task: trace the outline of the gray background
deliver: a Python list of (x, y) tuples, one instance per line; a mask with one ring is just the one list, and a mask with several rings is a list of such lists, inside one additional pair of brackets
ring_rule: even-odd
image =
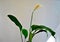
[[(31, 13), (33, 10), (34, 5), (37, 3), (43, 5), (43, 7), (39, 9), (34, 12), (33, 24), (38, 24), (41, 25), (39, 24), (45, 25), (52, 28), (54, 31), (57, 31), (57, 34), (55, 34), (59, 36), (56, 36), (58, 38), (58, 42), (59, 42), (59, 39), (60, 41), (59, 34), (60, 36), (58, 29), (59, 31), (58, 27), (59, 28), (60, 21), (59, 17), (60, 19), (60, 0), (0, 0), (0, 42), (21, 42), (21, 40), (19, 30), (17, 26), (7, 17), (8, 14), (12, 14), (12, 15), (16, 16), (23, 26), (28, 30), (29, 29), (30, 19)], [(40, 33), (38, 34), (33, 38), (33, 42), (45, 42), (50, 36), (50, 34), (48, 38), (47, 38), (45, 33)]]

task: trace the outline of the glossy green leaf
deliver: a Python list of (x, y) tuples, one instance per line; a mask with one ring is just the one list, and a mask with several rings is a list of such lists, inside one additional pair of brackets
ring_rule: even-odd
[(26, 29), (22, 29), (22, 32), (25, 38), (27, 38), (28, 34), (28, 31)]
[(22, 29), (22, 25), (21, 24), (17, 19), (16, 17), (12, 15), (8, 15), (9, 18), (18, 26), (20, 30)]
[(33, 32), (35, 30), (40, 30), (38, 29), (42, 30), (49, 31), (53, 37), (55, 34), (55, 32), (50, 28), (43, 25), (33, 25), (31, 27)]

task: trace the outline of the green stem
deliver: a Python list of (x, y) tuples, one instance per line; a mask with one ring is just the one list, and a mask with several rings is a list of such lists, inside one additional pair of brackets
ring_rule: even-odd
[(29, 40), (29, 42), (32, 42), (33, 35), (30, 31)]
[[(32, 22), (33, 18), (33, 15), (34, 11), (33, 10), (31, 17), (30, 25), (30, 29), (31, 29)], [(32, 30), (30, 30), (30, 31), (31, 31)]]
[(29, 42), (32, 42), (31, 35), (32, 28), (31, 30), (31, 28), (33, 17), (34, 9), (31, 16), (30, 26), (29, 33)]
[(21, 38), (22, 42), (23, 42), (22, 32), (20, 30)]

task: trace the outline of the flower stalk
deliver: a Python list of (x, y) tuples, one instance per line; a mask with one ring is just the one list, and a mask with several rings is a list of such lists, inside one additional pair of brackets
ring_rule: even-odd
[(34, 11), (38, 9), (39, 8), (39, 4), (36, 4), (33, 11), (32, 12), (30, 24), (29, 35), (29, 42), (32, 42), (32, 39), (30, 39), (34, 37), (31, 36), (32, 29), (31, 28), (33, 19)]

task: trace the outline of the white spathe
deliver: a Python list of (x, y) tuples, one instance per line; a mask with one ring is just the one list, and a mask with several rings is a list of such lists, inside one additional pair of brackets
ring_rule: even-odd
[(52, 36), (46, 41), (49, 42), (55, 42), (55, 38)]

